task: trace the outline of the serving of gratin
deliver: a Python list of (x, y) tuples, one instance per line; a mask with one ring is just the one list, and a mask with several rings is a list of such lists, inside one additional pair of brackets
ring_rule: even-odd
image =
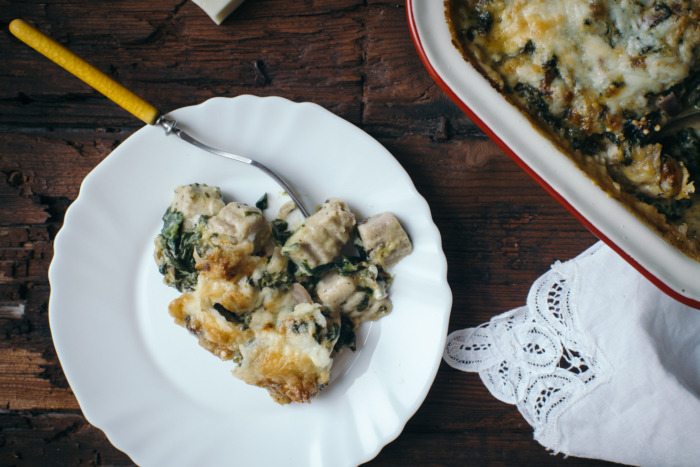
[[(173, 201), (163, 217), (163, 229), (155, 240), (155, 259), (165, 283), (184, 293), (168, 305), (171, 316), (197, 338), (201, 346), (223, 360), (234, 360), (233, 375), (249, 384), (265, 388), (277, 403), (310, 402), (329, 382), (333, 357), (345, 347), (355, 350), (355, 328), (364, 321), (374, 321), (388, 314), (393, 308), (387, 293), (393, 277), (385, 270), (413, 251), (411, 241), (395, 217), (386, 211), (358, 223), (347, 205), (339, 199), (331, 198), (293, 232), (289, 231), (287, 221), (278, 218), (269, 223), (262, 213), (267, 207), (266, 195), (253, 207), (235, 201), (225, 205), (219, 188), (194, 184), (177, 187)], [(359, 256), (342, 255), (341, 250), (353, 239)], [(283, 206), (279, 215), (285, 217), (289, 210)]]

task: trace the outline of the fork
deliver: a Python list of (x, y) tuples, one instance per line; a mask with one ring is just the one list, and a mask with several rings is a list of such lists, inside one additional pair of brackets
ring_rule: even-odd
[(161, 126), (165, 131), (166, 136), (173, 135), (196, 147), (213, 154), (256, 167), (277, 182), (291, 198), (306, 218), (310, 215), (294, 191), (284, 180), (269, 168), (257, 161), (218, 149), (205, 144), (188, 134), (178, 127), (177, 121), (165, 117), (158, 109), (130, 90), (114, 80), (42, 32), (20, 19), (15, 19), (10, 24), (10, 32), (20, 40), (74, 75), (147, 124)]

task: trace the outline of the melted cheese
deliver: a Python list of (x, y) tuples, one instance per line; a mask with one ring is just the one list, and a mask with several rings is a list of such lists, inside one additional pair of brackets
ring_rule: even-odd
[[(502, 91), (517, 105), (526, 111), (595, 179), (662, 231), (666, 231), (670, 223), (648, 209), (650, 204), (673, 207), (673, 200), (693, 200), (695, 173), (668, 155), (651, 136), (663, 128), (670, 118), (658, 107), (659, 98), (670, 96), (672, 89), (681, 98), (686, 91), (685, 85), (700, 66), (700, 2), (696, 0), (674, 0), (666, 3), (651, 0), (447, 0), (453, 33), (465, 54)], [(675, 241), (691, 231), (684, 228), (672, 234), (674, 244), (693, 257), (697, 251), (696, 236)], [(682, 223), (693, 223), (698, 220), (690, 217), (692, 210), (685, 214)], [(685, 106), (699, 105), (694, 96)], [(594, 162), (606, 167), (603, 172), (594, 167)]]
[[(198, 272), (196, 287), (184, 293), (169, 305), (169, 311), (176, 323), (187, 328), (205, 349), (223, 360), (233, 360), (237, 365), (232, 372), (234, 376), (250, 384), (266, 388), (274, 400), (282, 404), (293, 402), (308, 402), (328, 384), (336, 344), (344, 327), (340, 313), (347, 315), (355, 326), (364, 320), (375, 320), (391, 311), (391, 303), (384, 289), (391, 277), (373, 264), (363, 263), (349, 276), (340, 276), (334, 271), (326, 272), (314, 294), (315, 279), (303, 275), (295, 279), (305, 283), (319, 303), (314, 303), (307, 289), (290, 275), (290, 264), (282, 249), (269, 239), (271, 228), (258, 209), (234, 202), (222, 208), (206, 202), (211, 189), (193, 185), (177, 189), (173, 209), (184, 209), (191, 220), (203, 215), (212, 216), (206, 224), (197, 224), (202, 233), (193, 254)], [(294, 244), (303, 245), (298, 255), (289, 255), (314, 266), (330, 262), (349, 239), (355, 224), (354, 216), (342, 201), (332, 198), (292, 237)], [(396, 237), (401, 241), (409, 240), (396, 219), (395, 224), (369, 223), (368, 239), (378, 239), (383, 245)], [(350, 282), (339, 295), (337, 280), (346, 279)]]
[(331, 354), (337, 337), (326, 339), (329, 326), (340, 324), (339, 314), (332, 311), (325, 317), (320, 304), (296, 304), (291, 293), (267, 287), (261, 289), (250, 279), (269, 265), (266, 258), (252, 255), (253, 249), (250, 243), (231, 245), (224, 243), (197, 261), (202, 271), (199, 275), (196, 289), (183, 295), (171, 303), (169, 310), (177, 322), (199, 338), (200, 345), (224, 360), (234, 359), (240, 364), (232, 373), (245, 382), (266, 388), (278, 403), (309, 402), (328, 382), (332, 361)]
[[(546, 64), (556, 57), (561, 81), (555, 85), (560, 88), (559, 93), (571, 92), (574, 97), (571, 105), (580, 115), (587, 115), (591, 103), (604, 103), (612, 116), (620, 116), (624, 110), (633, 111), (639, 116), (648, 103), (647, 94), (660, 92), (685, 78), (696, 59), (693, 49), (700, 43), (696, 13), (680, 16), (671, 16), (652, 28), (644, 15), (653, 13), (656, 3), (652, 1), (591, 2), (583, 0), (502, 0), (491, 3), (489, 10), (493, 16), (493, 26), (487, 35), (475, 38), (474, 43), (485, 52), (483, 64), (493, 68), (511, 88), (520, 81), (539, 90), (547, 72)], [(515, 60), (530, 42), (535, 49), (526, 61)], [(501, 73), (513, 61), (517, 62), (512, 68), (513, 73)]]

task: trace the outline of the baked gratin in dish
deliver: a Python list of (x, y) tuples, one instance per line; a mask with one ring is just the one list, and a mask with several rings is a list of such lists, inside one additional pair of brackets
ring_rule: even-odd
[(693, 117), (700, 107), (700, 1), (608, 0), (446, 0), (446, 14), (454, 44), (466, 59), (502, 94), (528, 117), (537, 129), (551, 140), (606, 192), (618, 200), (687, 256), (700, 261), (700, 176), (700, 128)]
[[(284, 218), (295, 206), (283, 205), (276, 220), (268, 222), (262, 212), (268, 207), (266, 194), (252, 207), (235, 201), (225, 205), (219, 188), (194, 184), (177, 187), (173, 201), (163, 217), (164, 225), (155, 242), (155, 260), (166, 284), (178, 289), (183, 294), (169, 304), (169, 312), (177, 324), (186, 328), (206, 350), (223, 360), (233, 360), (233, 375), (247, 383), (267, 389), (277, 403), (308, 402), (328, 384), (334, 356), (346, 347), (355, 351), (355, 330), (363, 321), (375, 321), (393, 311), (388, 292), (393, 277), (386, 270), (413, 251), (411, 241), (397, 219), (387, 211), (359, 222), (343, 201), (332, 197), (292, 232)], [(340, 254), (353, 245), (358, 255)]]

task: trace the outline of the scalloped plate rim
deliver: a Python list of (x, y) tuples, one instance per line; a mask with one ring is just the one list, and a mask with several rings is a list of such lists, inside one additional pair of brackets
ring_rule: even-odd
[[(58, 274), (65, 268), (64, 261), (68, 261), (68, 254), (65, 250), (71, 237), (75, 234), (73, 225), (77, 226), (83, 205), (91, 195), (89, 191), (92, 181), (99, 178), (117, 158), (120, 153), (129, 150), (133, 144), (137, 144), (135, 136), (149, 129), (145, 127), (126, 139), (113, 153), (100, 163), (86, 178), (82, 185), (76, 201), (72, 203), (66, 214), (64, 223), (55, 240), (55, 253), (49, 271), (49, 279), (52, 289), (50, 300), (50, 309), (55, 312), (48, 314), (57, 352), (69, 382), (74, 383), (83, 378), (75, 373), (80, 371), (75, 369), (62, 349), (64, 336), (60, 334), (61, 322), (64, 318), (60, 310), (63, 293), (69, 293)], [(389, 155), (399, 169), (397, 175), (405, 177), (413, 190), (412, 197), (422, 202), (422, 208), (427, 212), (428, 228), (432, 231), (431, 240), (440, 253), (440, 268), (436, 273), (440, 278), (442, 293), (437, 307), (442, 310), (442, 332), (436, 337), (439, 350), (444, 347), (452, 299), (446, 279), (447, 269), (446, 261), (441, 248), (440, 235), (431, 218), (428, 205), (418, 193), (403, 168)], [(398, 437), (408, 420), (418, 409), (427, 395), (440, 365), (442, 351), (436, 353), (435, 358), (417, 398), (406, 410), (390, 434), (384, 434), (377, 442), (374, 449), (357, 454), (354, 459), (345, 459), (345, 465), (359, 464), (375, 457), (386, 444)], [(311, 107), (314, 113), (322, 112), (325, 118), (341, 122), (346, 131), (368, 138), (377, 143), (368, 135), (358, 128), (315, 104), (305, 103), (298, 104), (279, 97), (270, 97), (241, 96), (234, 98), (213, 98), (199, 105), (183, 108), (173, 113), (180, 114), (187, 114), (199, 109), (221, 105), (226, 106), (238, 99), (271, 102), (277, 100), (282, 101), (282, 106), (299, 109), (303, 106)], [(97, 427), (105, 425), (99, 407), (85, 406), (83, 402), (87, 397), (79, 381), (73, 389), (86, 418)], [(118, 434), (109, 428), (105, 428), (104, 432), (114, 445), (128, 454), (133, 455), (132, 459), (147, 462), (146, 456), (134, 452), (133, 448), (125, 445)]]

